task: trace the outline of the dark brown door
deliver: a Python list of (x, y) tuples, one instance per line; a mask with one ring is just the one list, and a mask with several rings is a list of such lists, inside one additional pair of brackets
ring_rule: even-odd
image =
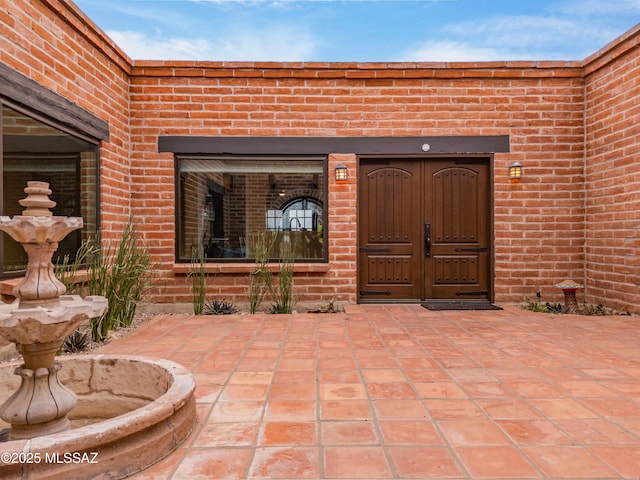
[(489, 176), (488, 159), (462, 159), (437, 160), (415, 159), (362, 159), (360, 170), (359, 201), (359, 297), (362, 302), (437, 299), (476, 299), (489, 297)]

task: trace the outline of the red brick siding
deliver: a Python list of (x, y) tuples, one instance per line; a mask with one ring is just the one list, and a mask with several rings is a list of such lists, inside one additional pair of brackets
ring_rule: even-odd
[(587, 159), (585, 168), (586, 176), (586, 236), (585, 263), (588, 301), (638, 311), (640, 303), (640, 58), (638, 27), (622, 39), (590, 59), (586, 67), (586, 137)]
[[(132, 161), (146, 176), (154, 174), (143, 167), (165, 160), (164, 169), (170, 169), (172, 157), (154, 152), (158, 135), (258, 135), (291, 136), (482, 135), (509, 134), (512, 153), (495, 156), (495, 192), (496, 300), (517, 301), (542, 289), (549, 300), (560, 295), (551, 286), (566, 277), (582, 280), (584, 268), (583, 112), (582, 107), (584, 85), (579, 67), (573, 64), (483, 64), (482, 68), (456, 66), (431, 68), (420, 65), (282, 64), (234, 64), (162, 62), (136, 62), (131, 81), (132, 135), (148, 142), (133, 149)], [(342, 242), (330, 245), (331, 272), (320, 277), (333, 285), (339, 278), (349, 283), (338, 288), (354, 298), (356, 285), (352, 270), (346, 280), (343, 273), (355, 265), (355, 206), (356, 164), (354, 158), (351, 170), (351, 189), (338, 186), (329, 195), (329, 212), (334, 202), (340, 206), (339, 214), (329, 216), (329, 232), (341, 234), (346, 225), (354, 229), (353, 236), (342, 237)], [(507, 183), (507, 165), (514, 160), (524, 163), (526, 176), (518, 186)], [(334, 291), (321, 285), (309, 289), (310, 300), (330, 299)], [(181, 278), (177, 278), (172, 290), (179, 296)], [(350, 255), (338, 268), (333, 262), (342, 262), (342, 250)], [(318, 274), (312, 274), (313, 282), (320, 283)], [(174, 180), (167, 176), (167, 186)], [(165, 276), (170, 277), (169, 264)]]

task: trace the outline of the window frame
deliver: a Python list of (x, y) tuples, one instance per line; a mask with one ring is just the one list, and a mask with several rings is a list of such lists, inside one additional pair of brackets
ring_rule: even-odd
[[(305, 154), (301, 155), (273, 154), (188, 154), (174, 153), (175, 205), (175, 243), (174, 260), (176, 264), (192, 263), (192, 259), (181, 257), (181, 239), (183, 235), (183, 206), (186, 193), (182, 181), (181, 162), (196, 159), (200, 160), (253, 161), (262, 161), (266, 162), (278, 160), (311, 160), (322, 161), (322, 174), (324, 178), (322, 206), (322, 239), (324, 246), (321, 258), (295, 258), (293, 263), (300, 264), (308, 263), (321, 264), (329, 264), (328, 242), (329, 224), (328, 204), (329, 200), (328, 155), (324, 154)], [(213, 257), (205, 259), (206, 263), (212, 264), (221, 263), (227, 264), (250, 263), (256, 262), (254, 257), (236, 258)], [(268, 263), (277, 263), (283, 259), (277, 258), (270, 258)], [(265, 216), (267, 211), (265, 208)]]

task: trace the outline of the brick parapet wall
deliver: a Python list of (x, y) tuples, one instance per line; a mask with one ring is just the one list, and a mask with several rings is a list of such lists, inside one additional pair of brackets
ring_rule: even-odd
[(585, 271), (587, 299), (593, 303), (601, 303), (617, 308), (638, 311), (640, 300), (640, 110), (638, 102), (640, 94), (640, 25), (591, 58), (585, 67), (586, 77), (586, 139), (587, 159), (585, 167), (586, 209), (586, 226)]

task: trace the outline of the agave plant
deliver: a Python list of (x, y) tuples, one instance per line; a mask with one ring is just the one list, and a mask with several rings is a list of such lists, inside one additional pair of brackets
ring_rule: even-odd
[(234, 304), (225, 300), (213, 300), (204, 304), (204, 315), (222, 315), (233, 314), (238, 313), (238, 310)]

